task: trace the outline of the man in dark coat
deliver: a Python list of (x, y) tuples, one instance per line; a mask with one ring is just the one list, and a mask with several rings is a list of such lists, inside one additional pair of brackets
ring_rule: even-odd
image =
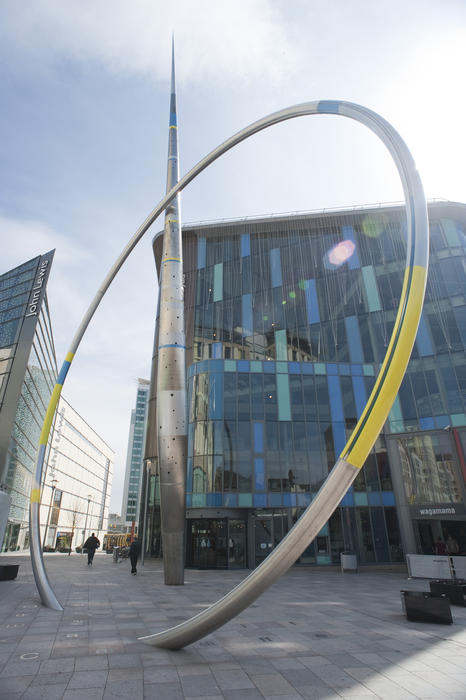
[(88, 557), (88, 566), (91, 566), (92, 564), (96, 549), (100, 546), (100, 542), (93, 532), (92, 534), (86, 541), (83, 546), (83, 549), (87, 549)]
[(129, 550), (129, 555), (131, 563), (131, 571), (132, 575), (137, 575), (137, 562), (140, 552), (141, 547), (139, 542), (136, 537), (131, 544)]

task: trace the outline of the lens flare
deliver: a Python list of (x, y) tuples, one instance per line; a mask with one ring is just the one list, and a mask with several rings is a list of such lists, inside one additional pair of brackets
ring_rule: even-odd
[(344, 263), (353, 255), (355, 248), (355, 243), (350, 240), (344, 240), (334, 246), (326, 255), (327, 262), (329, 267), (339, 267)]

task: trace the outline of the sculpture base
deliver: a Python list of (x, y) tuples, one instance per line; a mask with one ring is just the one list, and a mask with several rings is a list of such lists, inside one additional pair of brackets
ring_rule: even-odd
[(437, 594), (444, 594), (449, 600), (451, 604), (466, 607), (466, 581), (462, 580), (453, 581), (451, 580), (434, 580), (430, 582), (430, 592)]
[(402, 607), (408, 620), (418, 622), (427, 622), (441, 624), (450, 624), (453, 622), (451, 614), (450, 602), (445, 595), (432, 593), (423, 591), (415, 591), (401, 590), (401, 595)]
[(18, 573), (19, 565), (0, 565), (0, 581), (13, 580), (15, 579)]

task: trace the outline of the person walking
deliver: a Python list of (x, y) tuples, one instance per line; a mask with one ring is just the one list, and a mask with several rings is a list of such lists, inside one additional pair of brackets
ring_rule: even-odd
[(92, 564), (96, 549), (100, 546), (100, 542), (93, 532), (90, 537), (86, 541), (83, 546), (83, 549), (87, 549), (88, 557), (88, 566), (91, 566)]
[(131, 544), (129, 550), (129, 555), (131, 563), (131, 574), (136, 576), (137, 572), (137, 561), (139, 557), (141, 547), (139, 541), (136, 537)]

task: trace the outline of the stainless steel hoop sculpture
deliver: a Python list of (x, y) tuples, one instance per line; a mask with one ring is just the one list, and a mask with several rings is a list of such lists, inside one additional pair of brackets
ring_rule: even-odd
[(380, 138), (394, 159), (402, 182), (407, 207), (407, 254), (404, 281), (395, 325), (385, 358), (368, 402), (354, 430), (335, 465), (315, 498), (289, 533), (260, 566), (223, 598), (199, 614), (174, 628), (142, 638), (147, 644), (170, 649), (179, 649), (197, 640), (221, 626), (247, 607), (288, 569), (315, 537), (336, 508), (361, 468), (387, 417), (404, 375), (416, 334), (423, 303), (428, 261), (428, 230), (427, 209), (422, 185), (410, 152), (399, 135), (388, 122), (374, 112), (356, 104), (342, 101), (313, 101), (281, 110), (253, 123), (220, 145), (204, 158), (170, 190), (135, 233), (108, 273), (78, 328), (52, 394), (41, 435), (34, 487), (31, 493), (30, 519), (31, 539), (31, 554), (35, 579), (44, 605), (56, 609), (61, 609), (48, 580), (43, 563), (39, 534), (39, 490), (46, 444), (57, 402), (70, 365), (92, 316), (118, 271), (142, 236), (177, 194), (204, 169), (232, 147), (254, 134), (274, 124), (299, 116), (319, 114), (333, 114), (347, 117), (363, 123)]

